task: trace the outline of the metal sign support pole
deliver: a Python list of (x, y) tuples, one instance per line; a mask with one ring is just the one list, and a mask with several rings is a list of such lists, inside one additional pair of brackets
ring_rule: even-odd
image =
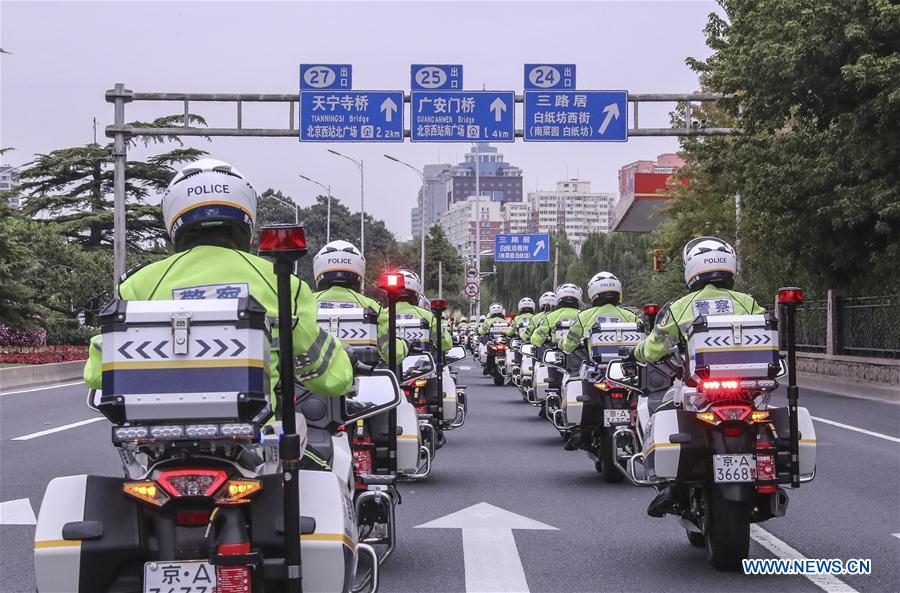
[[(476, 204), (476, 233), (475, 250), (476, 268), (478, 275), (479, 288), (480, 288), (481, 274), (481, 211), (480, 207), (481, 203), (480, 180), (480, 162), (479, 145), (476, 141), (475, 146), (475, 182)], [(476, 304), (476, 314), (480, 316), (481, 312), (481, 295), (480, 290), (475, 300)]]
[[(114, 260), (114, 274), (113, 285), (115, 286), (126, 270), (126, 211), (125, 178), (127, 153), (125, 132), (117, 131), (114, 135), (113, 153), (114, 173), (114, 238), (113, 242)], [(124, 84), (116, 83), (114, 91), (114, 122), (117, 128), (122, 129), (125, 123), (125, 105), (127, 97)]]

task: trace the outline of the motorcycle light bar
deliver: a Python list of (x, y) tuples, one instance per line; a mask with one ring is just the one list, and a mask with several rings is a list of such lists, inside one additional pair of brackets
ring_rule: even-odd
[(277, 226), (263, 227), (260, 231), (259, 254), (263, 256), (290, 256), (296, 259), (306, 254), (307, 246), (304, 227), (292, 225), (279, 225)]
[(379, 278), (377, 284), (379, 288), (388, 292), (398, 292), (405, 289), (405, 280), (403, 275), (397, 272), (385, 272)]
[(163, 441), (228, 439), (233, 440), (254, 440), (257, 433), (256, 426), (251, 423), (226, 423), (222, 424), (204, 423), (202, 424), (174, 425), (128, 426), (114, 427), (112, 441), (117, 444), (128, 443), (142, 444)]
[(778, 302), (786, 304), (802, 304), (803, 300), (803, 290), (797, 287), (781, 287), (778, 292)]

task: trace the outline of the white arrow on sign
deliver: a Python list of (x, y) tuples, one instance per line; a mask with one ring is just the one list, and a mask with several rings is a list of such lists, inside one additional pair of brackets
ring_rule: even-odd
[(512, 530), (559, 530), (554, 527), (505, 510), (487, 503), (482, 502), (416, 527), (423, 528), (462, 529), (466, 590), (470, 593), (528, 593), (529, 589)]
[(545, 248), (546, 244), (544, 240), (541, 240), (536, 243), (536, 247), (533, 253), (533, 257), (537, 256), (539, 252)]
[(32, 507), (29, 498), (22, 498), (0, 503), (0, 524), (5, 525), (35, 525), (37, 521)]
[(494, 113), (495, 118), (495, 122), (502, 122), (502, 113), (507, 110), (507, 106), (505, 102), (498, 96), (490, 105), (489, 110)]
[(603, 111), (606, 115), (599, 129), (600, 135), (604, 134), (609, 124), (611, 123), (612, 119), (618, 119), (620, 115), (620, 111), (617, 103), (613, 103), (604, 107)]
[(392, 120), (393, 113), (397, 111), (398, 107), (391, 97), (387, 97), (381, 104), (380, 109), (385, 115), (385, 122), (391, 122)]

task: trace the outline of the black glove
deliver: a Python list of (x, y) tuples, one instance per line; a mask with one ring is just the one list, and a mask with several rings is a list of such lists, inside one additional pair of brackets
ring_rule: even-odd
[(623, 362), (636, 362), (635, 353), (635, 347), (623, 346), (619, 348), (618, 354), (622, 358)]

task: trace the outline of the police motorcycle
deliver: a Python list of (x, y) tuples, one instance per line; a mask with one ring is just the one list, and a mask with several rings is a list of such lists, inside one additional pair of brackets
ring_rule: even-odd
[[(558, 320), (553, 329), (553, 333), (542, 348), (541, 363), (534, 370), (534, 399), (533, 404), (541, 407), (540, 416), (554, 423), (554, 415), (562, 406), (562, 387), (569, 357), (558, 348), (559, 341), (565, 336), (576, 320), (574, 318)], [(568, 433), (564, 429), (561, 434), (568, 439)]]
[(488, 326), (487, 333), (481, 336), (480, 353), (480, 358), (483, 374), (492, 377), (494, 385), (500, 386), (505, 384), (507, 375), (506, 360), (509, 339), (505, 335), (510, 323), (506, 318), (502, 305), (493, 302), (489, 309)]
[(605, 378), (608, 363), (620, 359), (619, 350), (623, 348), (636, 346), (644, 335), (641, 322), (596, 322), (582, 346), (566, 358), (561, 357), (562, 352), (553, 352), (554, 362), (558, 367), (568, 360), (568, 369), (563, 380), (561, 407), (555, 411), (550, 420), (566, 440), (566, 450), (584, 450), (607, 482), (621, 482), (625, 477), (618, 467), (638, 451), (632, 440), (619, 438), (618, 427), (635, 428), (637, 400), (634, 390), (620, 388)]
[[(292, 358), (281, 361), (281, 391), (276, 420), (271, 421), (269, 373), (271, 331), (265, 309), (251, 297), (224, 300), (115, 301), (101, 313), (103, 340), (103, 390), (89, 393), (88, 405), (111, 421), (111, 441), (123, 463), (124, 477), (81, 475), (54, 478), (47, 486), (35, 532), (35, 575), (38, 592), (117, 591), (207, 593), (253, 593), (298, 590), (300, 577), (305, 591), (373, 591), (378, 587), (378, 560), (374, 548), (360, 541), (352, 489), (352, 463), (345, 429), (398, 406), (402, 397), (394, 374), (358, 363), (352, 394), (329, 398), (301, 392), (295, 406)], [(281, 347), (291, 349), (289, 277), (292, 261), (279, 272)], [(307, 470), (302, 463), (312, 456), (325, 466)], [(360, 555), (367, 559), (365, 571), (357, 571)]]
[[(692, 546), (705, 547), (708, 561), (719, 570), (737, 570), (749, 551), (750, 525), (785, 515), (788, 505), (787, 484), (794, 488), (815, 478), (816, 434), (808, 409), (797, 406), (794, 351), (793, 308), (802, 297), (799, 289), (783, 289), (779, 296), (787, 316), (787, 365), (780, 357), (777, 321), (771, 314), (699, 316), (688, 330), (687, 340), (655, 330), (666, 342), (672, 356), (660, 363), (641, 365), (619, 361), (609, 363), (606, 382), (639, 395), (637, 429), (619, 426), (615, 435), (632, 440), (640, 449), (620, 468), (635, 485), (656, 487), (675, 500), (672, 510), (664, 511), (678, 516)], [(788, 407), (771, 407), (768, 402), (783, 374), (788, 373)], [(668, 304), (659, 313), (660, 319), (666, 316)]]

